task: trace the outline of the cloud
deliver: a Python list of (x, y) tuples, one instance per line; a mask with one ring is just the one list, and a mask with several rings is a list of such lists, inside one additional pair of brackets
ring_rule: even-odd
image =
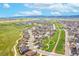
[(24, 4), (25, 7), (33, 8), (39, 10), (43, 9), (47, 9), (50, 4), (48, 4), (36, 3), (34, 4), (32, 3), (28, 4)]
[[(36, 4), (38, 3), (34, 4), (33, 3), (29, 4), (24, 4), (25, 8), (26, 6), (29, 7), (31, 9), (42, 10), (50, 10), (54, 12), (57, 12), (55, 11), (63, 13), (66, 12), (64, 13), (74, 12), (78, 12), (78, 9), (77, 11), (75, 7), (79, 7), (79, 4), (75, 4), (71, 3), (73, 4), (69, 3), (59, 3), (47, 4), (41, 4), (43, 3)], [(51, 11), (49, 11), (49, 12), (50, 12)]]
[(31, 10), (33, 11), (26, 11), (20, 12), (20, 14), (28, 16), (33, 15), (31, 16), (37, 15), (41, 15), (42, 13), (41, 12), (36, 10)]
[(37, 16), (42, 15), (42, 12), (41, 11), (33, 10), (31, 11), (21, 11), (18, 13), (13, 16)]
[[(21, 11), (17, 14), (16, 15), (20, 16), (24, 15), (22, 16), (30, 16), (43, 15), (45, 16), (45, 14), (41, 12), (45, 12), (43, 11), (48, 12), (46, 14), (50, 13), (48, 14), (54, 16), (59, 16), (69, 14), (75, 13), (79, 12), (78, 9), (79, 11), (79, 9), (75, 8), (77, 6), (78, 8), (77, 4), (72, 4), (64, 3), (60, 3), (46, 4), (39, 4), (41, 3), (37, 4), (29, 3), (31, 4), (24, 4), (25, 7), (29, 7), (32, 11)], [(33, 11), (33, 9), (34, 9), (34, 10)]]
[(51, 12), (51, 15), (54, 16), (60, 16), (63, 15), (59, 12)]
[(13, 16), (23, 16), (23, 15), (16, 13), (17, 14), (13, 14)]
[(70, 3), (70, 5), (72, 5), (74, 7), (79, 7), (79, 3)]
[(64, 4), (60, 3), (53, 3), (55, 4), (51, 4), (49, 7), (49, 9), (54, 13), (55, 12), (64, 13), (62, 14), (69, 13), (74, 13), (79, 12), (78, 9), (79, 11), (78, 7), (79, 8), (79, 6), (78, 6), (79, 4), (73, 4), (63, 3)]
[(11, 6), (8, 4), (3, 4), (4, 9), (5, 8), (9, 8)]
[(79, 12), (78, 10), (74, 9), (73, 8), (72, 12)]
[(26, 6), (26, 7), (30, 5), (26, 3), (26, 4), (23, 5)]
[(49, 8), (50, 10), (62, 12), (69, 12), (71, 9), (72, 8), (68, 5), (66, 4), (56, 3), (49, 6)]

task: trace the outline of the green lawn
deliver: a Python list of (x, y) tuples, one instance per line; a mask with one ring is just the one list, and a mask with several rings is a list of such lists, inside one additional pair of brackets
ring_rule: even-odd
[(59, 27), (56, 28), (59, 29), (57, 28), (62, 29), (64, 26), (62, 24), (58, 23), (55, 24)]
[[(44, 38), (42, 41), (42, 46), (43, 44), (42, 50), (45, 50), (51, 52), (53, 49), (57, 41), (59, 32), (58, 29), (51, 38)], [(49, 49), (47, 45), (47, 43), (49, 45)]]
[(49, 47), (48, 51), (51, 52), (53, 49), (58, 39), (59, 32), (58, 29), (50, 39)]
[(65, 34), (64, 30), (61, 30), (60, 40), (57, 46), (56, 51), (56, 52), (60, 54), (64, 54), (65, 50)]
[(15, 23), (0, 23), (0, 56), (13, 56), (14, 55), (13, 48), (14, 45), (17, 39), (18, 39), (22, 36), (19, 35), (21, 34), (23, 29), (27, 27), (31, 27), (31, 25), (27, 25), (21, 24), (23, 25), (18, 25)]

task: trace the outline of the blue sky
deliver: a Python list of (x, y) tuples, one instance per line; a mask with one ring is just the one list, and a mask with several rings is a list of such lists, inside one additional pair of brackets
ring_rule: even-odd
[(2, 4), (4, 3), (0, 4), (0, 17), (8, 17), (21, 16), (66, 16), (75, 15), (79, 15), (79, 4), (77, 3), (72, 3), (74, 4), (70, 3), (56, 3), (48, 4), (44, 4), (30, 3), (23, 4), (21, 3), (16, 3), (12, 4), (14, 3), (7, 4), (9, 3), (5, 4), (6, 3)]

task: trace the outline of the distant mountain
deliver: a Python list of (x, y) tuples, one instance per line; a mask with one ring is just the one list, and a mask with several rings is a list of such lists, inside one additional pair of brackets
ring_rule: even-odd
[(79, 15), (72, 15), (70, 16), (21, 16), (9, 17), (1, 17), (0, 19), (11, 19), (24, 18), (79, 18)]

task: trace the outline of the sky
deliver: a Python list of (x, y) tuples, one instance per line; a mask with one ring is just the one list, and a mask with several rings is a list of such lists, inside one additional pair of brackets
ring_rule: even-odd
[(24, 3), (26, 4), (22, 3), (3, 3), (5, 4), (1, 3), (0, 4), (0, 17), (9, 17), (22, 16), (68, 16), (75, 15), (79, 15), (79, 4), (77, 3), (54, 3), (50, 4), (42, 3), (36, 4), (38, 3)]

